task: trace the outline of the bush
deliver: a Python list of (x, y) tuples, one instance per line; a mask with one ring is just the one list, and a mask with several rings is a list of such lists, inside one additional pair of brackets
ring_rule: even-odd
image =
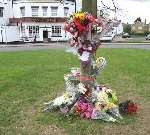
[(128, 24), (124, 26), (123, 29), (124, 32), (127, 33), (131, 34), (131, 26), (132, 25)]

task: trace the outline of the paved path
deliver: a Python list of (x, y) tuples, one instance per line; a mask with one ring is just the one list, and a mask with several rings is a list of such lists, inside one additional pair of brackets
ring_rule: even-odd
[[(4, 45), (6, 44), (2, 45), (1, 43), (0, 48), (0, 50), (1, 52), (6, 51), (18, 51), (33, 50), (40, 50), (44, 49), (57, 48), (64, 48), (64, 49), (68, 47), (69, 46), (68, 43), (50, 43), (44, 44), (46, 43), (42, 44), (44, 43), (38, 43), (36, 44), (22, 44), (16, 45), (18, 44), (14, 45), (16, 44)], [(103, 43), (101, 47), (104, 48), (134, 48), (143, 49), (150, 50), (150, 43)]]
[(132, 48), (145, 49), (150, 50), (150, 44), (117, 44), (113, 43), (115, 44), (105, 44), (101, 47), (104, 48)]

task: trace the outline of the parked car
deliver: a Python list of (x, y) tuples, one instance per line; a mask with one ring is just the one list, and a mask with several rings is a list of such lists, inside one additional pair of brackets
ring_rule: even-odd
[(150, 40), (150, 34), (148, 34), (145, 38), (146, 40)]
[(129, 33), (124, 33), (122, 36), (122, 38), (130, 38), (131, 36), (130, 37)]
[(111, 42), (115, 36), (114, 34), (106, 34), (108, 35), (104, 35), (99, 39), (102, 41), (107, 42)]
[(111, 42), (112, 41), (114, 36), (110, 35), (105, 35), (99, 39), (102, 41), (106, 41), (107, 43), (107, 41)]

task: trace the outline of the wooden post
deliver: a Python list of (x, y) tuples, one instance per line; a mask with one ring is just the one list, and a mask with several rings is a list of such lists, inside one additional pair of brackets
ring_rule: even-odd
[[(97, 0), (82, 0), (82, 11), (91, 13), (94, 17), (97, 17)], [(81, 71), (81, 75), (89, 77), (91, 77), (92, 64), (93, 54), (90, 54), (89, 63), (86, 64), (80, 63)], [(91, 41), (92, 39), (91, 28), (91, 24), (89, 24), (89, 30), (86, 34), (86, 31), (84, 36), (83, 34), (83, 39), (84, 41), (87, 40)], [(91, 92), (94, 82), (93, 80), (89, 80), (87, 81), (81, 81), (84, 85), (90, 89)]]
[[(84, 12), (88, 12), (92, 14), (93, 16), (97, 17), (97, 0), (82, 0), (82, 9)], [(92, 39), (91, 29), (88, 34), (87, 35), (87, 39), (90, 40)], [(88, 28), (90, 29), (92, 28)]]
[(88, 12), (95, 16), (96, 18), (97, 16), (97, 0), (82, 0), (82, 10), (86, 12)]

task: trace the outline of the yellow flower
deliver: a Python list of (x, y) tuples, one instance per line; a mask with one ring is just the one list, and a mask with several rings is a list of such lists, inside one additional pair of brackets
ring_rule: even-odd
[(74, 18), (79, 18), (77, 19), (84, 20), (85, 18), (85, 13), (83, 12), (78, 12), (74, 14)]
[(67, 92), (66, 91), (63, 95), (65, 99), (68, 99), (69, 97), (69, 93)]
[(103, 91), (99, 91), (101, 92), (97, 93), (97, 97), (99, 102), (104, 103), (108, 103), (109, 102), (107, 93)]
[(109, 102), (109, 104), (108, 102), (106, 107), (108, 108), (106, 109), (110, 109), (116, 106), (115, 104)]
[(96, 110), (101, 110), (102, 108), (101, 107), (101, 103), (100, 102), (96, 102), (95, 105)]
[(101, 57), (100, 57), (96, 59), (96, 64), (99, 65), (101, 61), (100, 62)]

